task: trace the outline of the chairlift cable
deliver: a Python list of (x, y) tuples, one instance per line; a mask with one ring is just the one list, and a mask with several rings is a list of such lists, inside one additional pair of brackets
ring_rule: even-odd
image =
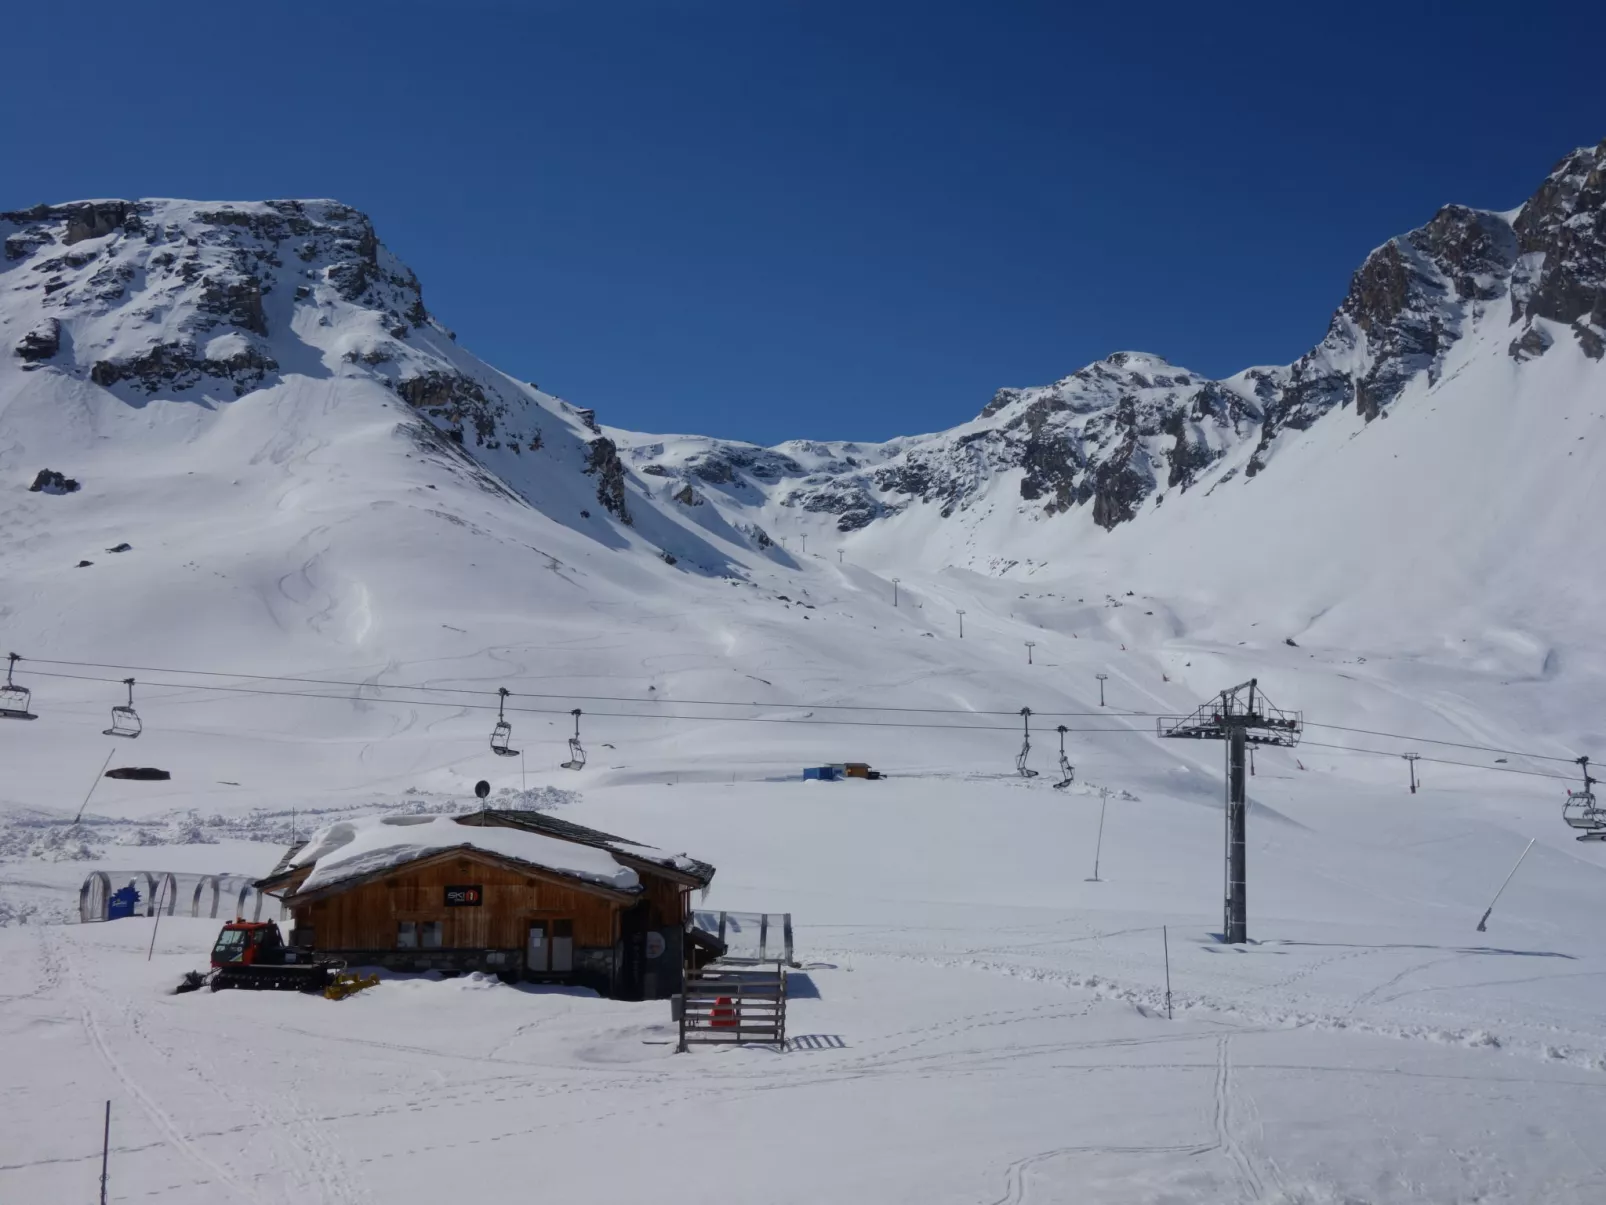
[[(1008, 725), (919, 723), (907, 721), (841, 720), (797, 717), (749, 716), (677, 716), (646, 712), (592, 712), (609, 718), (658, 719), (674, 722), (757, 722), (892, 728), (994, 731), (1011, 731)], [(688, 707), (735, 707), (987, 717), (1020, 714), (1013, 712), (943, 708), (913, 708), (867, 705), (682, 699), (663, 702)], [(485, 696), (492, 692), (462, 688), (395, 685), (297, 677), (154, 668), (148, 672), (164, 672), (190, 676), (227, 677), (257, 681), (332, 686), (378, 692), (444, 693)], [(1308, 721), (1306, 726), (1374, 736), (1384, 739), (1436, 745), (1538, 760), (1574, 762), (1572, 758)], [(320, 693), (145, 679), (145, 686), (175, 690), (350, 701), (352, 696)], [(367, 697), (365, 702), (489, 710), (489, 703), (451, 702), (430, 699)], [(1425, 762), (1567, 780), (1565, 776), (1515, 768), (1424, 757)], [(530, 693), (529, 698), (617, 702), (642, 704), (648, 701), (636, 697)], [(38, 677), (132, 685), (133, 680), (32, 669), (27, 671)], [(17, 656), (14, 661), (85, 668), (125, 669), (138, 667)], [(1307, 746), (1383, 756), (1399, 756), (1394, 752), (1306, 741)], [(573, 714), (575, 709), (508, 707), (509, 712), (545, 715)], [(1072, 728), (1090, 734), (1148, 733), (1144, 728)], [(1053, 718), (1111, 716), (1108, 708), (1100, 712), (1036, 712)], [(1148, 718), (1157, 713), (1120, 712), (1120, 718)], [(506, 700), (497, 695), (501, 712)]]

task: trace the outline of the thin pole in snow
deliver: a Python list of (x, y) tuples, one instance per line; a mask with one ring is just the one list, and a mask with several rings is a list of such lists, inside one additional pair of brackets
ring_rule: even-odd
[(1172, 995), (1169, 968), (1169, 958), (1168, 931), (1166, 926), (1162, 926), (1165, 966), (1165, 1000), (1168, 1020), (1172, 1020)]
[(111, 1100), (106, 1100), (103, 1133), (103, 1153), (102, 1170), (100, 1178), (100, 1205), (107, 1205), (108, 1168), (109, 1160), (109, 1126), (111, 1106)]
[(1105, 812), (1109, 790), (1105, 787), (1100, 787), (1101, 808), (1096, 847), (1094, 871), (1091, 881), (1100, 882), (1099, 871), (1102, 842), (1102, 831), (1104, 826)]
[(959, 638), (963, 640), (963, 618), (966, 613), (964, 609), (957, 609), (958, 620), (959, 624)]
[(1507, 876), (1477, 925), (1477, 931), (1486, 932), (1486, 923), (1490, 916), (1496, 903), (1537, 839), (1531, 839)]
[(156, 906), (155, 919), (147, 960), (149, 962), (153, 956), (154, 946), (162, 912), (161, 907), (163, 889), (168, 887), (171, 880), (165, 877), (158, 889), (155, 902)]
[(843, 562), (843, 551), (840, 547), (838, 550), (839, 564), (840, 566)]
[(898, 605), (898, 587), (902, 579), (893, 576), (892, 581), (894, 585), (894, 604), (896, 608)]
[(79, 823), (90, 799), (105, 771), (115, 751), (115, 746), (108, 754), (83, 801), (74, 820), (75, 825)]

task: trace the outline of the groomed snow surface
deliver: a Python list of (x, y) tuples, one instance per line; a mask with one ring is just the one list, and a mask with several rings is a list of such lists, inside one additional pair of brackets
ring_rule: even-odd
[[(1051, 789), (1054, 737), (1036, 736), (1036, 781), (1007, 778), (1015, 734), (794, 728), (716, 724), (693, 730), (612, 721), (583, 774), (542, 769), (531, 777), (583, 791), (558, 816), (705, 857), (720, 869), (704, 908), (793, 912), (802, 971), (793, 974), (788, 1048), (673, 1052), (669, 1007), (482, 980), (395, 976), (343, 1003), (288, 994), (166, 994), (184, 971), (205, 965), (216, 922), (164, 918), (149, 962), (150, 920), (0, 927), (0, 1201), (93, 1199), (103, 1101), (113, 1100), (111, 1200), (177, 1202), (425, 1202), (460, 1196), (635, 1202), (678, 1182), (761, 1202), (1598, 1202), (1606, 1188), (1598, 1137), (1606, 1108), (1606, 942), (1599, 930), (1602, 858), (1560, 826), (1561, 782), (1427, 764), (1421, 794), (1406, 792), (1403, 764), (1312, 749), (1257, 754), (1250, 831), (1251, 945), (1218, 944), (1221, 843), (1219, 748), (1159, 743), (1146, 734), (1071, 736), (1079, 783), (1068, 793)], [(286, 797), (270, 773), (277, 739), (196, 731), (174, 695), (138, 751), (177, 772), (172, 784), (105, 783), (90, 813), (123, 819), (201, 806), (239, 815)], [(518, 772), (492, 763), (477, 716), (404, 741), (333, 741), (299, 772), (303, 807), (405, 810), (415, 797), (365, 785), (416, 777), (453, 785), (467, 806), (475, 776), (518, 787)], [(282, 847), (231, 839), (107, 852), (102, 862), (21, 860), (0, 867), (8, 899), (64, 903), (90, 866), (128, 863), (265, 872)], [(56, 740), (56, 757), (89, 774), (98, 762), (84, 712), (58, 694), (59, 708), (0, 737)], [(1285, 674), (1279, 704), (1348, 684), (1363, 696), (1417, 670), (1372, 662)], [(811, 758), (864, 756), (896, 775), (881, 782), (782, 782)], [(1051, 662), (997, 673), (991, 690), (1049, 693), (1073, 671), (1051, 637)], [(932, 641), (894, 630), (856, 647), (866, 668), (891, 673), (902, 645)], [(1541, 838), (1482, 934), (1474, 925), (1530, 833)], [(1101, 641), (1097, 655), (1131, 678), (1151, 672)], [(428, 833), (443, 821), (356, 825), (358, 832)], [(967, 634), (964, 656), (1004, 658), (1005, 646)], [(1169, 930), (1174, 1017), (1166, 1019), (1162, 926)], [(1102, 785), (1112, 790), (1099, 865), (1092, 878)], [(1148, 731), (1148, 721), (1111, 715), (1073, 723)], [(316, 720), (286, 701), (281, 727)], [(439, 769), (405, 768), (430, 749)]]

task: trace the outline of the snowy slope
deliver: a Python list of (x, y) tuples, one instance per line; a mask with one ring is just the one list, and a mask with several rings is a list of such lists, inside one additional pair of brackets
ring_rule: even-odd
[[(1047, 387), (1003, 391), (972, 424), (886, 443), (794, 442), (775, 447), (623, 431), (484, 364), (458, 345), (362, 216), (334, 202), (89, 202), (0, 215), (0, 647), (18, 650), (40, 719), (0, 727), (0, 1200), (78, 1199), (93, 1192), (99, 1101), (115, 1098), (113, 1200), (434, 1200), (469, 1181), (508, 1195), (540, 1184), (579, 1202), (637, 1200), (712, 1141), (718, 1181), (740, 1200), (1597, 1201), (1606, 1183), (1595, 1145), (1606, 1082), (1601, 846), (1578, 845), (1557, 816), (1574, 755), (1601, 752), (1602, 634), (1595, 616), (1606, 376), (1595, 348), (1602, 206), (1598, 149), (1571, 156), (1521, 212), (1452, 211), (1369, 257), (1322, 345), (1300, 361), (1212, 382), (1146, 353), (1120, 353)], [(482, 776), (515, 798), (719, 867), (708, 908), (792, 910), (803, 959), (788, 1052), (669, 1057), (665, 1010), (478, 983), (394, 979), (346, 1003), (161, 993), (205, 956), (212, 923), (165, 920), (148, 965), (149, 922), (65, 926), (87, 867), (265, 872), (288, 836), (373, 814), (459, 811)], [(1219, 947), (1221, 751), (1155, 738), (1149, 712), (1180, 712), (1250, 675), (1313, 723), (1300, 751), (1262, 753), (1252, 785), (1250, 948)], [(147, 732), (113, 757), (172, 770), (171, 782), (97, 781), (108, 711), (131, 673)], [(805, 763), (870, 760), (892, 777), (834, 787), (790, 782)], [(1483, 935), (1472, 926), (1529, 836), (1537, 845)], [(521, 758), (494, 758), (486, 742), (502, 685)], [(559, 770), (577, 706), (590, 758), (584, 772)], [(1028, 705), (1038, 780), (1010, 777)], [(1170, 936), (1177, 1019), (1164, 1020), (1160, 926)], [(1079, 784), (1051, 789), (1060, 722)], [(1413, 797), (1399, 755), (1414, 749), (1459, 765), (1425, 762)], [(28, 488), (46, 468), (80, 483), (72, 492)]]

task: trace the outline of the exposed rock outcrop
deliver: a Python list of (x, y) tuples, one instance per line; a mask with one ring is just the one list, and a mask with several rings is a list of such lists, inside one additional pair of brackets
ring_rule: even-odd
[(229, 381), (238, 397), (258, 386), (269, 374), (277, 371), (278, 365), (266, 352), (253, 344), (243, 343), (217, 359), (200, 352), (192, 343), (160, 343), (138, 355), (119, 359), (98, 360), (91, 366), (90, 377), (94, 384), (109, 387), (126, 382), (150, 395), (164, 388), (182, 392), (208, 379)]
[(625, 490), (626, 472), (614, 441), (606, 437), (599, 437), (589, 442), (586, 473), (597, 477), (596, 495), (599, 502), (623, 523), (628, 525), (633, 521), (627, 507)]
[(60, 322), (53, 318), (46, 318), (21, 337), (14, 349), (14, 354), (27, 362), (34, 363), (54, 359), (60, 348)]
[(56, 495), (64, 495), (78, 491), (81, 487), (79, 482), (58, 471), (46, 468), (39, 471), (29, 488), (30, 492), (39, 492)]

